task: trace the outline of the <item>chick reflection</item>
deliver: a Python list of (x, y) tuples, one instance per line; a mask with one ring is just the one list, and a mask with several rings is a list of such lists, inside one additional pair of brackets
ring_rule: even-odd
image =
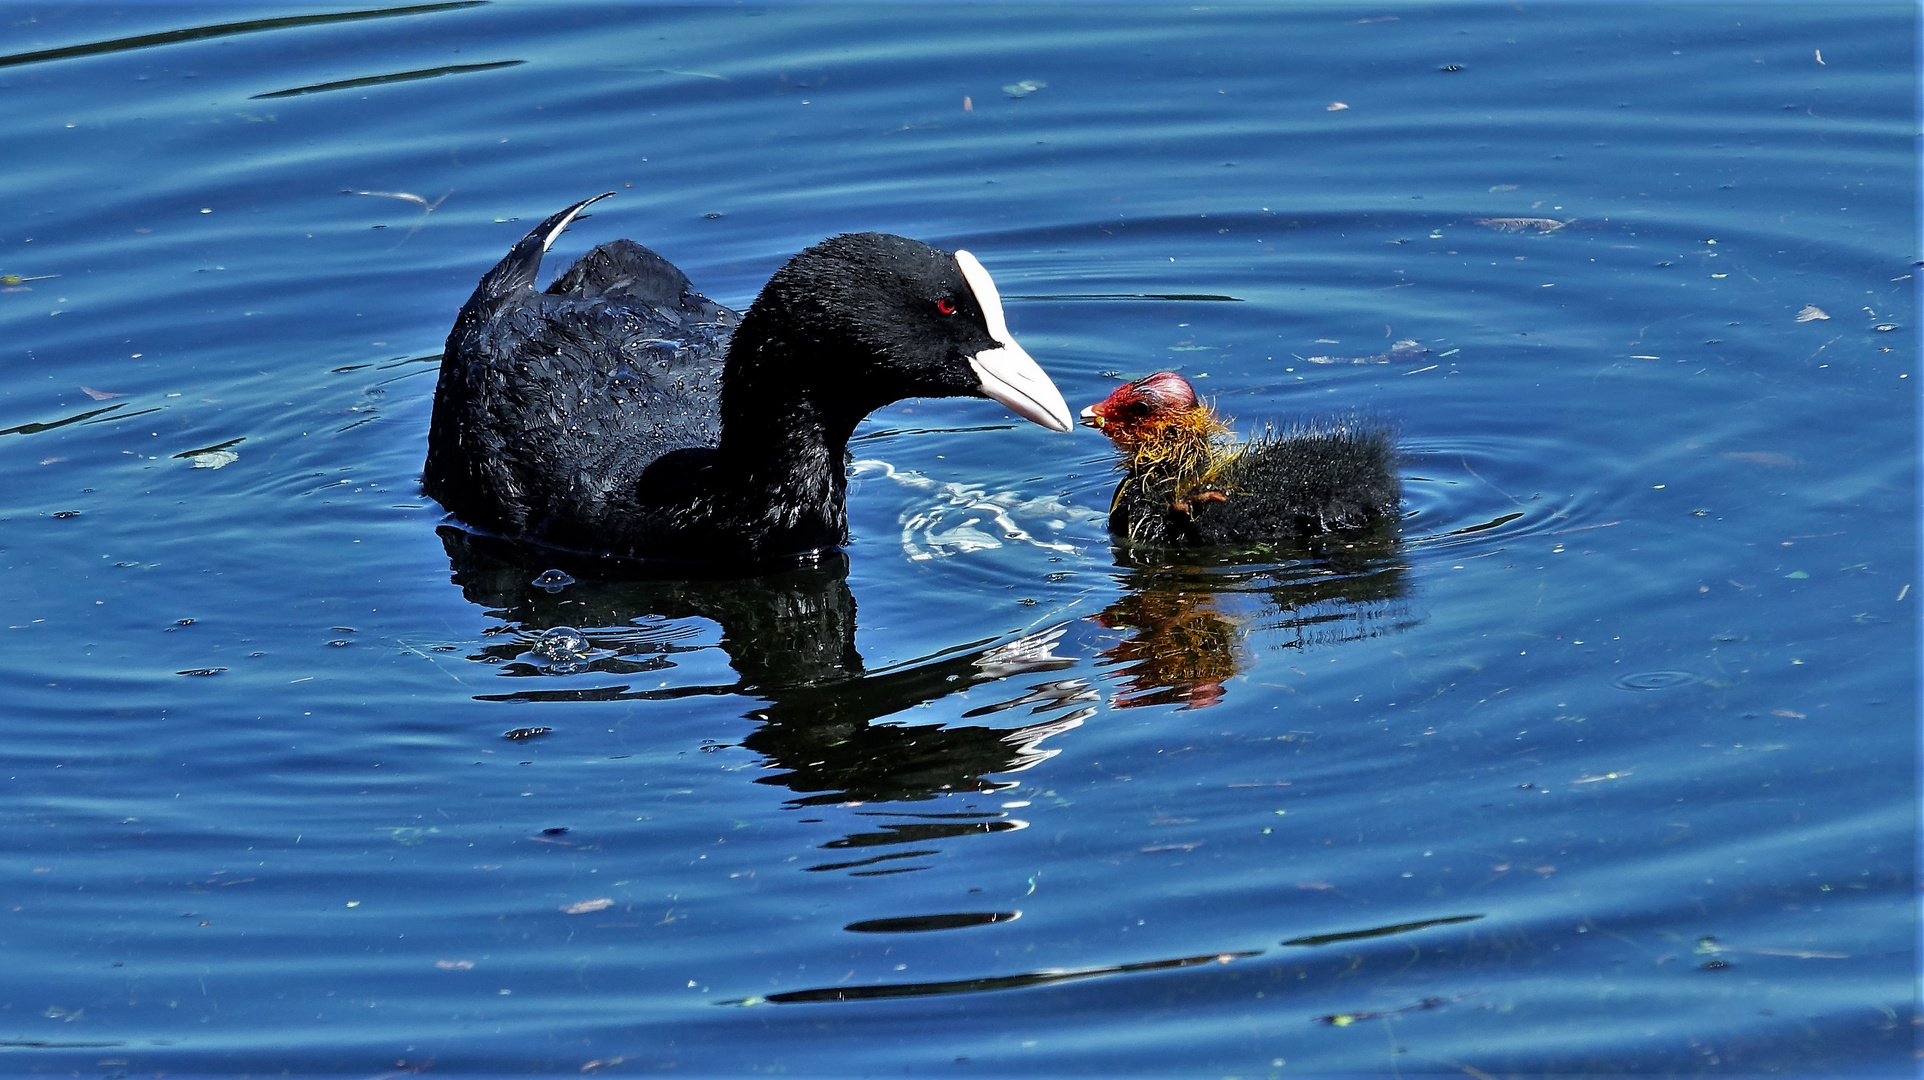
[[(696, 616), (721, 626), (720, 646), (739, 680), (727, 685), (676, 685), (642, 689), (623, 684), (584, 689), (531, 688), (480, 696), (478, 700), (527, 702), (656, 700), (737, 695), (761, 700), (746, 716), (759, 724), (741, 743), (773, 767), (755, 780), (794, 791), (792, 806), (922, 801), (944, 794), (996, 791), (1014, 784), (997, 776), (1027, 769), (1055, 754), (1042, 740), (1080, 725), (1092, 713), (1095, 694), (1082, 679), (1044, 683), (1010, 700), (970, 711), (964, 718), (991, 714), (1022, 703), (1052, 716), (1017, 727), (876, 724), (878, 720), (981, 684), (1073, 666), (1051, 652), (1065, 632), (1061, 626), (1011, 641), (966, 643), (939, 657), (869, 673), (855, 645), (857, 605), (846, 581), (846, 555), (827, 555), (821, 564), (748, 579), (618, 578), (612, 564), (592, 559), (561, 567), (578, 580), (555, 592), (534, 583), (559, 555), (445, 526), (439, 531), (463, 596), (506, 622), (474, 658), (500, 665), (499, 674), (516, 679), (589, 671), (622, 676), (675, 668), (678, 655), (704, 648), (684, 639), (694, 632), (672, 621)], [(833, 849), (921, 843), (1022, 827), (999, 811), (948, 814), (882, 813), (898, 821), (824, 845)], [(929, 852), (920, 850), (824, 864), (809, 869), (836, 871)]]
[(1129, 636), (1102, 651), (1103, 665), (1117, 669), (1122, 687), (1110, 703), (1115, 708), (1174, 704), (1186, 709), (1205, 708), (1224, 700), (1228, 681), (1246, 665), (1248, 640), (1259, 629), (1269, 647), (1302, 648), (1373, 636), (1405, 628), (1415, 622), (1401, 602), (1406, 583), (1397, 540), (1388, 527), (1366, 533), (1319, 539), (1292, 546), (1208, 557), (1195, 552), (1133, 548), (1117, 551), (1127, 594), (1093, 618), (1105, 628), (1130, 631)]

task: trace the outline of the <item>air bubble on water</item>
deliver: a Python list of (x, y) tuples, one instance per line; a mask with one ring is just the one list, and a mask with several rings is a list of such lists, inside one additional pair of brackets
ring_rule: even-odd
[(560, 569), (548, 569), (532, 580), (531, 584), (544, 589), (551, 593), (557, 593), (577, 580), (570, 575)]
[(571, 627), (559, 626), (543, 631), (530, 649), (530, 654), (548, 671), (556, 673), (568, 673), (579, 670), (597, 651), (591, 641), (580, 631)]

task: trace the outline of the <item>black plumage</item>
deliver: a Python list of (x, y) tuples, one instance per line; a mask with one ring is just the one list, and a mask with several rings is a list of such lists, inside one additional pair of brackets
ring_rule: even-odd
[(1068, 430), (1068, 410), (1042, 370), (1009, 338), (993, 283), (968, 252), (944, 252), (902, 237), (867, 232), (834, 237), (799, 254), (777, 272), (746, 313), (740, 315), (696, 293), (680, 270), (650, 250), (625, 239), (600, 245), (540, 293), (534, 287), (542, 254), (592, 198), (543, 221), (485, 276), (457, 318), (444, 352), (423, 478), (424, 491), (471, 528), (575, 551), (649, 560), (749, 564), (790, 559), (846, 543), (846, 444), (856, 424), (872, 410), (908, 396), (989, 396), (1046, 427)]
[(1110, 528), (1119, 538), (1150, 546), (1216, 546), (1271, 542), (1364, 527), (1396, 514), (1402, 498), (1395, 430), (1385, 423), (1356, 416), (1318, 418), (1266, 429), (1241, 442), (1181, 375), (1163, 371), (1122, 386), (1107, 399), (1082, 411), (1085, 422), (1102, 430), (1123, 452), (1122, 473), (1111, 507)]

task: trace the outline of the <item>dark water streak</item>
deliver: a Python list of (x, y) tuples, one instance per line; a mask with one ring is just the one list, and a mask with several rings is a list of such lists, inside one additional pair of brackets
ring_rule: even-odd
[(448, 2), (346, 12), (326, 13), (247, 20), (180, 29), (0, 56), (0, 67), (4, 67), (115, 53), (228, 36), (392, 17), (436, 13), (486, 5), (490, 0), (452, 0)]

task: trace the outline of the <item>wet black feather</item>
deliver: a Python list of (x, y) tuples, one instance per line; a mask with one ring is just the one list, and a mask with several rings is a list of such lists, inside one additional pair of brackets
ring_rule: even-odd
[[(1111, 508), (1111, 531), (1133, 542), (1153, 546), (1214, 546), (1255, 543), (1302, 537), (1365, 526), (1396, 513), (1402, 499), (1395, 428), (1388, 424), (1358, 416), (1308, 420), (1257, 434), (1242, 446), (1227, 448), (1207, 477), (1185, 477), (1130, 472), (1119, 485)], [(1219, 491), (1220, 501), (1200, 494)]]

